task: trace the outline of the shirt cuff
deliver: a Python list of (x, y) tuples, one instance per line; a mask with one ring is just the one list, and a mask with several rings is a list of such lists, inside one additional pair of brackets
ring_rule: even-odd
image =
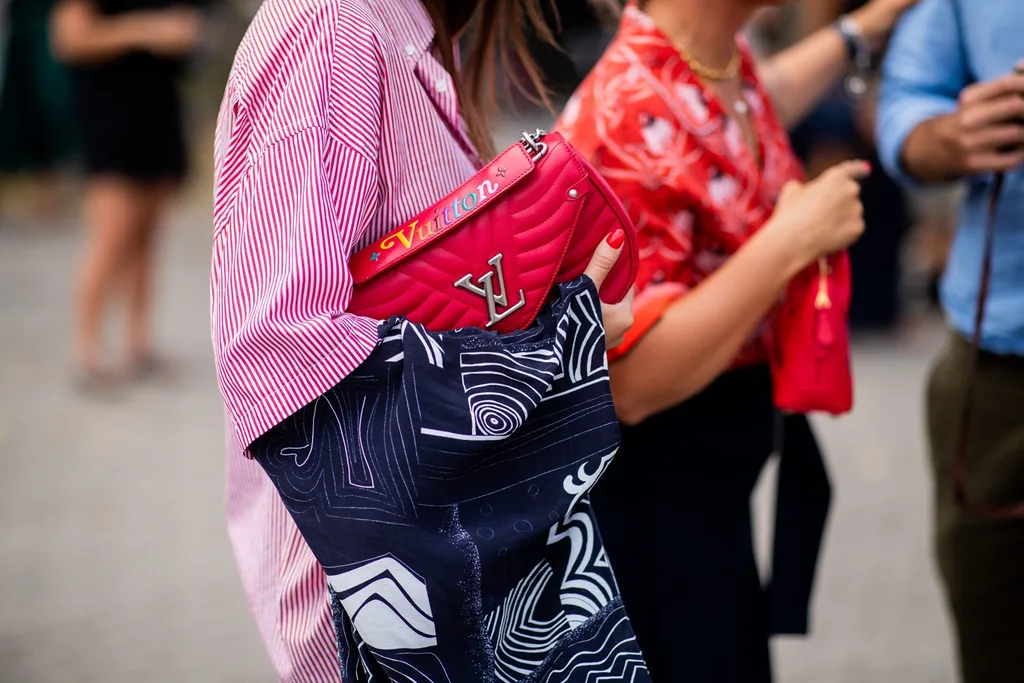
[(878, 147), (879, 157), (884, 169), (894, 180), (908, 187), (921, 187), (925, 184), (908, 174), (902, 162), (902, 151), (907, 138), (918, 125), (931, 119), (954, 112), (956, 108), (956, 103), (941, 99), (921, 99), (917, 100), (901, 100), (887, 107), (891, 113), (879, 117), (878, 134)]
[(623, 342), (613, 349), (608, 351), (608, 362), (614, 362), (629, 352), (650, 330), (661, 318), (670, 305), (689, 291), (688, 287), (679, 283), (662, 283), (648, 286), (640, 293), (635, 296), (633, 307), (633, 324), (624, 337)]

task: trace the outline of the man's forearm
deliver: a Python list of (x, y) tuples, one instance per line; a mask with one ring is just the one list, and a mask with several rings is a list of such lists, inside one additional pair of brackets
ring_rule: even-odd
[(915, 127), (907, 137), (901, 150), (900, 161), (906, 173), (917, 180), (929, 183), (953, 181), (964, 174), (964, 159), (953, 139), (951, 132), (954, 122), (954, 115), (943, 115), (925, 121)]

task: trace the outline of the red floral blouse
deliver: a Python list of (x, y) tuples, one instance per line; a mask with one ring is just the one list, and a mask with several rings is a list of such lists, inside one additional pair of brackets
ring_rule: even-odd
[[(637, 229), (641, 248), (633, 329), (615, 355), (620, 355), (649, 329), (671, 301), (707, 278), (766, 221), (773, 211), (780, 189), (786, 181), (803, 179), (802, 170), (765, 90), (760, 86), (749, 47), (741, 40), (743, 95), (759, 139), (761, 165), (749, 150), (740, 128), (708, 87), (691, 71), (671, 42), (633, 3), (625, 9), (617, 36), (566, 106), (556, 128), (593, 163), (624, 202)], [(765, 362), (771, 315), (737, 356), (736, 365)]]

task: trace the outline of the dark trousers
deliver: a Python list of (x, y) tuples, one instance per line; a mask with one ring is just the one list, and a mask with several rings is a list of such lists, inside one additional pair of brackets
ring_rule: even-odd
[[(935, 486), (936, 548), (939, 567), (956, 630), (963, 682), (968, 683), (1019, 683), (1024, 680), (1024, 519), (997, 520), (972, 508), (958, 505), (954, 499), (954, 473), (955, 449), (970, 368), (968, 342), (954, 335), (933, 368), (928, 388), (928, 426)], [(970, 428), (966, 483), (968, 498), (977, 504), (999, 506), (1024, 501), (1024, 357), (982, 354), (974, 387), (974, 419)]]

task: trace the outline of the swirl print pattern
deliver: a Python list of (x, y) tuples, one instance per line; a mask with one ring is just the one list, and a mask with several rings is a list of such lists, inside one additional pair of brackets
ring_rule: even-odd
[(619, 433), (610, 396), (598, 297), (589, 278), (560, 286), (558, 297), (528, 330), (504, 336), (472, 328), (437, 334), (398, 318), (384, 324), (377, 349), (355, 373), (255, 443), (253, 450), (328, 576), (343, 679), (357, 683), (473, 681), (559, 683), (606, 680), (650, 683), (586, 497), (615, 455)]

